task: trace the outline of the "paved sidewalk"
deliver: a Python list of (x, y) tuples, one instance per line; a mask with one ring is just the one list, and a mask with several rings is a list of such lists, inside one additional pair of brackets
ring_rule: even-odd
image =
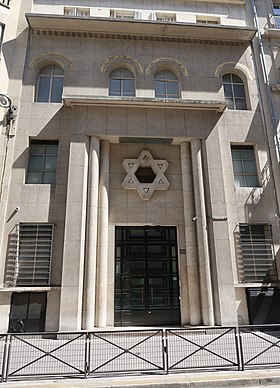
[(275, 370), (259, 370), (240, 372), (187, 373), (182, 374), (147, 376), (125, 376), (101, 378), (75, 379), (64, 379), (44, 381), (27, 381), (23, 382), (15, 381), (1, 384), (1, 388), (91, 388), (179, 388), (186, 388), (190, 387), (201, 388), (215, 388), (220, 387), (224, 388), (231, 387), (247, 387), (254, 388), (262, 386), (280, 387), (280, 369)]

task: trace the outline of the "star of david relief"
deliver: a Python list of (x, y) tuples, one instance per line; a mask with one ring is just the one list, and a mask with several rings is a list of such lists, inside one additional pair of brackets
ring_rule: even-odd
[(125, 189), (136, 189), (143, 200), (149, 200), (152, 196), (155, 190), (167, 190), (169, 187), (169, 182), (164, 175), (167, 169), (169, 164), (166, 160), (162, 160), (154, 159), (150, 152), (147, 150), (143, 150), (137, 159), (124, 159), (122, 163), (123, 167), (127, 174), (125, 178), (122, 183), (122, 187)]

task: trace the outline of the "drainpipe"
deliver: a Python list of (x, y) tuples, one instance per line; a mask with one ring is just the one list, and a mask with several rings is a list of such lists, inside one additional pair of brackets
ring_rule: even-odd
[[(264, 51), (262, 38), (258, 18), (255, 2), (255, 0), (251, 0), (251, 4), (253, 15), (254, 24), (257, 30), (256, 36), (258, 41), (259, 55), (262, 72), (267, 94), (270, 112), (271, 116), (271, 120), (274, 138), (274, 144), (276, 151), (277, 163), (280, 159), (280, 145), (277, 130), (277, 123), (274, 105), (271, 93), (270, 83), (266, 64)], [(259, 93), (260, 109), (263, 122), (265, 130), (266, 138), (269, 146), (269, 142), (270, 134), (268, 128), (267, 121), (264, 109), (264, 105), (260, 82), (257, 75), (256, 80)], [(271, 153), (270, 146), (268, 148), (268, 154), (269, 160), (271, 167), (271, 175), (274, 183), (274, 187), (277, 206), (279, 212), (279, 201), (277, 192), (276, 187), (276, 183), (273, 166), (272, 160), (273, 160)], [(253, 55), (253, 60), (256, 74), (258, 74), (256, 60), (257, 57), (254, 49), (253, 42), (251, 42), (251, 47)]]

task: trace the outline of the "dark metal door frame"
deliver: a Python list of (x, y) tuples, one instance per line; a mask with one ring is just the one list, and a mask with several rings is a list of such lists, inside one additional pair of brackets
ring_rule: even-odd
[[(180, 324), (179, 281), (177, 241), (176, 227), (166, 226), (124, 226), (122, 227), (116, 227), (116, 246), (115, 301), (115, 323), (117, 326), (136, 325), (153, 325)], [(135, 303), (138, 304), (135, 308)]]

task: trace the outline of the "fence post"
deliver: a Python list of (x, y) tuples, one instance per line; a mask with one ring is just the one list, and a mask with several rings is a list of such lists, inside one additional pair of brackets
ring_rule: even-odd
[(245, 368), (244, 363), (244, 358), (242, 342), (242, 331), (240, 331), (240, 327), (238, 327), (237, 330), (238, 339), (238, 343), (240, 358), (240, 367), (239, 371), (241, 369), (243, 372)]
[(162, 343), (163, 361), (163, 369), (166, 373), (167, 374), (169, 373), (168, 366), (168, 350), (167, 335), (167, 331), (168, 330), (164, 329), (162, 331)]
[(89, 376), (90, 370), (90, 353), (91, 339), (91, 335), (88, 331), (86, 334), (85, 342), (86, 340), (85, 349), (85, 373), (84, 377), (87, 378)]
[(10, 338), (11, 336), (6, 334), (5, 339), (4, 349), (3, 356), (2, 371), (1, 382), (6, 382), (7, 380), (8, 372), (9, 356)]

